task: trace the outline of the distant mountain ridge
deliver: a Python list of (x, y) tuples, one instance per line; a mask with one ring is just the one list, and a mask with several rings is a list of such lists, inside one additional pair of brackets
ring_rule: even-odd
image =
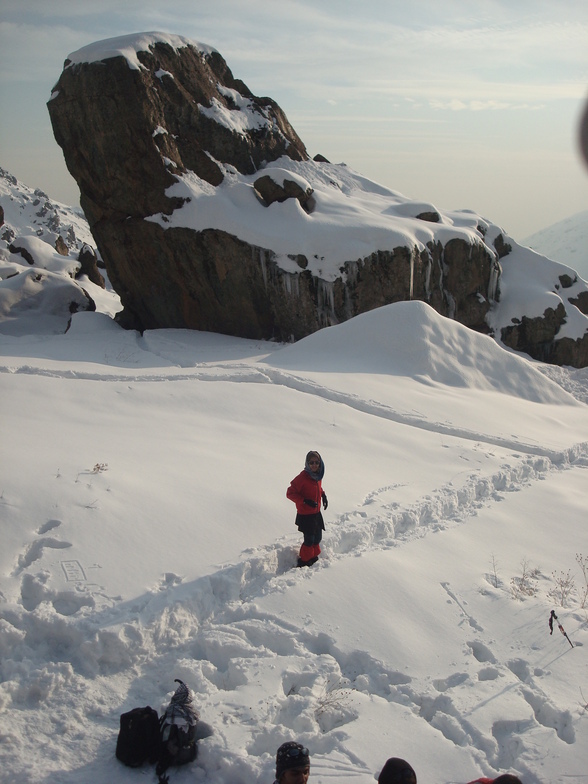
[(568, 217), (530, 235), (522, 240), (522, 244), (550, 258), (568, 265), (578, 272), (584, 280), (588, 280), (588, 209)]

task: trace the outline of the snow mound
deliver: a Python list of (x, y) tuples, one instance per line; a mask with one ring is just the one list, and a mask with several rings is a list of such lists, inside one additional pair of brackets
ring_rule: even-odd
[(529, 362), (500, 348), (492, 338), (475, 332), (452, 320), (442, 317), (426, 303), (413, 301), (395, 303), (360, 315), (342, 324), (322, 330), (274, 354), (266, 360), (267, 364), (286, 370), (373, 374), (411, 377), (423, 383), (500, 392), (536, 402), (570, 404), (569, 396), (558, 386), (545, 383), (545, 377)]
[(74, 281), (63, 275), (34, 267), (0, 281), (0, 333), (17, 337), (44, 332), (51, 334), (65, 333), (73, 312), (94, 306), (84, 292)]

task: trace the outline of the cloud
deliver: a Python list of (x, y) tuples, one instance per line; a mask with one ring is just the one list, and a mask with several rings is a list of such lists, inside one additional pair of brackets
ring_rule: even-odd
[(429, 105), (432, 110), (451, 111), (471, 111), (475, 112), (484, 111), (509, 110), (526, 111), (535, 111), (546, 108), (546, 104), (536, 103), (537, 104), (523, 103), (517, 104), (505, 101), (491, 100), (474, 100), (466, 101), (455, 99), (445, 101), (437, 99), (429, 99)]

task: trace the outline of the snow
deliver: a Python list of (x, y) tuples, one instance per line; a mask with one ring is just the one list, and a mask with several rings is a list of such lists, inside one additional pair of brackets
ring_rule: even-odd
[(0, 205), (4, 211), (4, 222), (1, 228), (2, 239), (6, 241), (16, 236), (25, 237), (37, 237), (54, 246), (59, 235), (70, 249), (75, 248), (79, 250), (85, 242), (93, 246), (94, 241), (85, 217), (82, 211), (62, 204), (52, 199), (40, 189), (33, 189), (18, 180), (6, 170), (0, 167)]
[[(0, 609), (0, 780), (20, 784), (156, 780), (152, 769), (125, 769), (114, 756), (120, 713), (148, 703), (162, 712), (179, 677), (193, 689), (202, 721), (197, 762), (171, 771), (170, 781), (233, 784), (273, 781), (275, 750), (285, 740), (298, 739), (311, 749), (311, 783), (372, 781), (390, 755), (409, 759), (421, 782), (456, 783), (512, 770), (527, 784), (583, 783), (588, 766), (587, 597), (586, 474), (588, 467), (588, 372), (536, 363), (438, 314), (422, 302), (404, 302), (380, 308), (289, 345), (181, 330), (123, 331), (113, 320), (115, 295), (87, 284), (98, 310), (73, 314), (68, 332), (13, 310), (0, 327), (0, 383), (2, 399)], [(301, 540), (285, 490), (311, 448), (320, 450), (326, 465), (324, 484), (329, 500), (322, 556), (312, 569), (293, 569)], [(383, 202), (404, 209), (407, 202), (339, 166), (339, 187), (314, 182), (318, 207), (336, 225), (347, 188), (360, 194), (358, 209), (372, 228)], [(566, 268), (514, 243), (512, 254), (502, 259), (506, 301), (515, 309), (518, 276), (537, 271), (527, 305), (543, 298)], [(70, 278), (66, 270), (51, 272), (3, 249), (0, 268), (20, 272), (1, 281), (6, 290), (30, 274)], [(484, 224), (487, 239), (498, 229), (471, 213), (442, 214), (442, 231), (469, 233)], [(422, 242), (434, 228), (408, 217), (403, 231)], [(249, 209), (251, 184), (227, 185), (230, 194)], [(555, 597), (569, 571), (576, 588), (561, 607)], [(547, 627), (552, 608), (575, 645)], [(26, 235), (15, 214), (6, 216), (16, 235)], [(54, 259), (50, 246), (39, 257), (47, 265)], [(340, 248), (336, 227), (330, 259)], [(332, 190), (332, 210), (322, 206)]]
[[(168, 196), (181, 198), (185, 203), (170, 216), (155, 215), (148, 218), (166, 229), (173, 227), (190, 227), (196, 230), (211, 228), (225, 231), (253, 245), (271, 249), (277, 256), (278, 265), (289, 271), (299, 271), (291, 257), (303, 254), (308, 260), (307, 269), (328, 282), (341, 276), (341, 266), (346, 262), (364, 258), (377, 250), (392, 250), (400, 246), (424, 248), (428, 241), (446, 241), (459, 236), (471, 244), (482, 241), (480, 235), (472, 226), (471, 218), (457, 213), (445, 213), (439, 225), (415, 219), (425, 206), (420, 202), (414, 204), (404, 196), (370, 181), (345, 166), (312, 161), (296, 162), (284, 156), (253, 175), (242, 175), (225, 167), (225, 180), (215, 189), (192, 172), (176, 176), (177, 182), (166, 191)], [(265, 174), (281, 185), (285, 179), (291, 179), (305, 191), (312, 187), (314, 204), (312, 212), (308, 215), (295, 198), (265, 207), (255, 195), (254, 181)]]
[(578, 272), (584, 280), (588, 280), (588, 209), (553, 224), (523, 239), (521, 243), (548, 257), (567, 264)]
[(249, 130), (259, 130), (265, 127), (271, 130), (272, 125), (271, 121), (264, 117), (257, 111), (248, 110), (250, 102), (246, 105), (243, 104), (242, 96), (234, 90), (229, 91), (225, 89), (224, 93), (230, 93), (239, 97), (241, 105), (236, 109), (230, 109), (219, 102), (215, 97), (211, 98), (211, 107), (205, 107), (199, 104), (199, 112), (231, 131), (240, 134), (242, 134)]
[[(580, 340), (588, 329), (588, 317), (568, 302), (586, 290), (586, 282), (569, 266), (550, 259), (516, 242), (501, 228), (470, 211), (442, 211), (429, 203), (411, 200), (366, 178), (344, 165), (311, 161), (297, 162), (284, 156), (253, 175), (242, 175), (231, 168), (219, 165), (224, 171), (224, 180), (217, 188), (202, 180), (193, 172), (175, 175), (177, 182), (166, 191), (168, 196), (181, 199), (183, 206), (169, 215), (158, 214), (146, 218), (165, 228), (187, 227), (197, 231), (212, 229), (224, 231), (254, 246), (271, 250), (278, 265), (294, 275), (300, 271), (296, 258), (303, 255), (307, 261), (306, 269), (328, 284), (345, 275), (343, 264), (365, 258), (378, 251), (391, 251), (400, 246), (422, 250), (430, 243), (446, 243), (458, 237), (471, 245), (484, 243), (491, 256), (498, 257), (493, 242), (500, 234), (512, 250), (501, 259), (500, 298), (493, 306), (488, 321), (499, 341), (502, 329), (523, 317), (541, 317), (548, 308), (555, 310), (561, 303), (566, 310), (566, 321), (557, 336)], [(261, 176), (269, 176), (281, 186), (286, 178), (293, 180), (305, 193), (312, 189), (313, 208), (307, 213), (295, 198), (265, 206), (256, 195), (254, 183)], [(439, 223), (417, 219), (418, 214), (437, 212)], [(494, 298), (496, 282), (491, 280), (488, 292), (479, 295)], [(569, 276), (572, 285), (564, 289), (560, 276)], [(247, 114), (240, 118), (244, 126), (251, 122)], [(231, 119), (233, 130), (238, 131), (238, 120)], [(240, 113), (222, 108), (227, 115)]]
[[(81, 48), (69, 54), (66, 59), (69, 67), (85, 63), (99, 62), (116, 57), (123, 56), (127, 61), (128, 67), (135, 71), (145, 67), (140, 62), (137, 56), (138, 52), (147, 51), (157, 43), (164, 43), (176, 50), (190, 46), (196, 47), (199, 52), (207, 55), (216, 51), (212, 46), (199, 43), (179, 35), (160, 32), (148, 32), (144, 33), (135, 33), (98, 41)], [(163, 75), (160, 70), (159, 75)]]

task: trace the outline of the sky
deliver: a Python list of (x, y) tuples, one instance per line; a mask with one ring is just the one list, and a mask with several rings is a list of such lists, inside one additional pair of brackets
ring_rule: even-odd
[(335, 0), (309, 2), (284, 0), (222, 0), (191, 2), (51, 0), (3, 0), (0, 16), (0, 158), (3, 166), (31, 187), (39, 187), (64, 204), (77, 204), (78, 192), (52, 134), (46, 104), (68, 54), (92, 42), (129, 33), (155, 30), (179, 34), (217, 48), (233, 71), (257, 96), (269, 95), (282, 107), (312, 156), (319, 152), (335, 163), (344, 162), (357, 171), (409, 197), (433, 202), (439, 209), (472, 209), (502, 226), (518, 240), (585, 209), (588, 203), (588, 172), (578, 153), (578, 122), (588, 94), (588, 6), (579, 0), (558, 2), (434, 0), (410, 3), (387, 0), (368, 0), (361, 4)]

